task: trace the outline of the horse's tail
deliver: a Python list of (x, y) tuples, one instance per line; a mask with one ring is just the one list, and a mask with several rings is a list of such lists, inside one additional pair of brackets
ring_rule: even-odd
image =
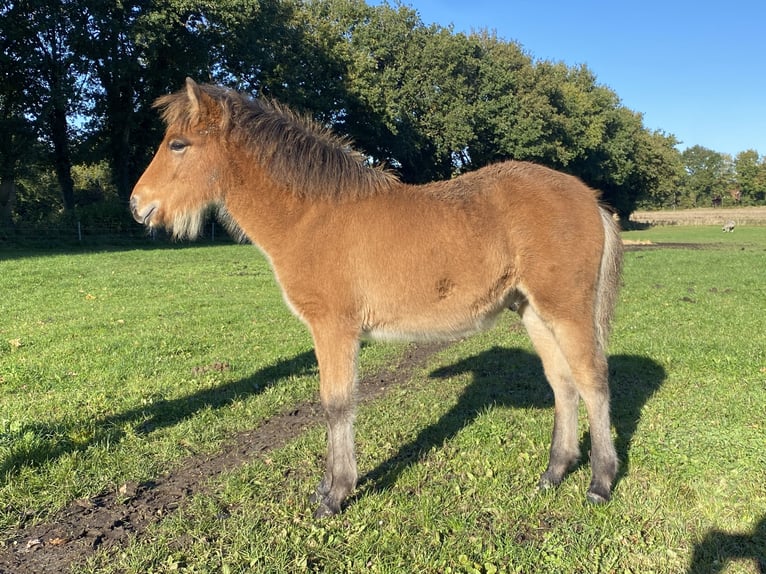
[(619, 234), (620, 230), (619, 225), (608, 210), (599, 206), (604, 233), (604, 241), (595, 301), (595, 323), (597, 339), (602, 351), (606, 352), (614, 310), (616, 305), (621, 278), (623, 251), (623, 244)]

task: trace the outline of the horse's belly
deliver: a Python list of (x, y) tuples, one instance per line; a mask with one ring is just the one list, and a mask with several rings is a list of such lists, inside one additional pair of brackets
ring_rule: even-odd
[(368, 309), (363, 327), (363, 335), (367, 338), (378, 340), (449, 340), (463, 337), (492, 327), (503, 310), (511, 305), (512, 296), (503, 296), (490, 301), (452, 304), (446, 302), (418, 305), (403, 301), (398, 306)]
[(413, 323), (392, 324), (365, 329), (362, 333), (363, 338), (382, 341), (433, 341), (458, 339), (492, 327), (496, 321), (497, 315), (471, 323), (453, 324), (436, 324), (432, 323), (421, 325)]

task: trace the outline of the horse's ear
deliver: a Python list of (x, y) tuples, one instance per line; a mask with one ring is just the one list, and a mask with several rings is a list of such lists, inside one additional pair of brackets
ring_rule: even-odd
[(199, 117), (200, 108), (201, 90), (195, 81), (187, 76), (186, 81), (186, 92), (189, 99), (191, 115), (194, 119)]

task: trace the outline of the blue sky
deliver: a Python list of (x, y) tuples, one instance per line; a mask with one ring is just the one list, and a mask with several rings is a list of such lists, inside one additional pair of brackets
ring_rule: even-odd
[(607, 1), (581, 0), (403, 0), (404, 4), (416, 8), (425, 24), (454, 25), (456, 32), (484, 28), (496, 31), (500, 38), (517, 41), (533, 59), (562, 61), (570, 65), (586, 64), (601, 83), (616, 92), (626, 107), (643, 114), (645, 127), (675, 135), (681, 142), (679, 149), (698, 145), (733, 155), (750, 148), (766, 155), (766, 0), (729, 0), (725, 2), (678, 0)]

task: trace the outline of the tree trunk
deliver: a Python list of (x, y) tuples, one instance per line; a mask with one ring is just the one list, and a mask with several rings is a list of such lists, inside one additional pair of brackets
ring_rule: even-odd
[(64, 210), (70, 212), (75, 209), (74, 184), (71, 172), (72, 165), (70, 155), (66, 111), (63, 107), (55, 105), (51, 111), (51, 137), (53, 144), (53, 155), (54, 165), (58, 181), (61, 189)]
[[(108, 135), (111, 159), (111, 164), (113, 179), (120, 199), (127, 204), (134, 184), (132, 173), (133, 158), (131, 151), (131, 128), (133, 120), (132, 99), (129, 92), (119, 92), (110, 98), (109, 107), (110, 117), (108, 121), (111, 129)], [(118, 89), (114, 86), (113, 91)]]
[(130, 131), (129, 126), (124, 126), (122, 134), (115, 134), (114, 148), (112, 164), (114, 182), (117, 189), (119, 199), (127, 204), (132, 190), (133, 182), (131, 175), (131, 158), (129, 137)]
[(11, 228), (13, 224), (12, 216), (16, 201), (16, 186), (15, 182), (12, 178), (8, 179), (3, 178), (0, 182), (0, 228)]

